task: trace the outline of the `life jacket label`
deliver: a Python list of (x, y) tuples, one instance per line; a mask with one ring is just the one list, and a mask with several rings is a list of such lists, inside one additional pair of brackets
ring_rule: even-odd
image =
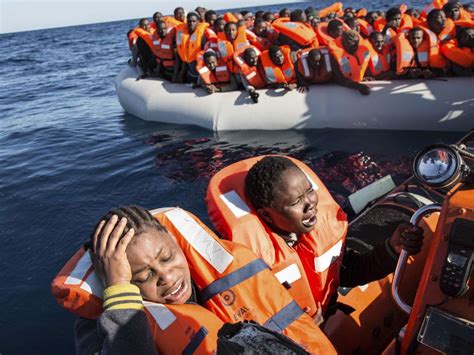
[(301, 278), (301, 274), (299, 269), (297, 265), (294, 263), (282, 270), (274, 274), (281, 284), (288, 282), (290, 285)]
[(219, 196), (222, 200), (234, 215), (235, 217), (240, 218), (250, 213), (250, 208), (234, 190), (233, 190)]
[(426, 52), (418, 52), (418, 60), (421, 62), (427, 62), (428, 60), (428, 53)]
[(233, 260), (233, 256), (220, 244), (205, 231), (188, 213), (183, 210), (177, 208), (165, 213), (166, 216), (179, 232), (196, 251), (220, 273), (224, 272)]
[(328, 269), (335, 260), (340, 256), (342, 249), (343, 242), (342, 239), (341, 239), (327, 251), (323, 254), (321, 256), (315, 257), (314, 261), (315, 269), (318, 272), (322, 272)]
[(220, 72), (228, 70), (227, 69), (227, 67), (225, 66), (219, 66), (215, 68), (216, 72)]
[[(250, 80), (258, 74), (256, 73), (258, 72), (254, 71), (250, 73), (246, 76), (247, 81), (248, 80)], [(248, 209), (248, 206), (247, 207)]]
[(164, 49), (170, 49), (170, 45), (164, 44), (163, 44), (160, 46)]
[(165, 331), (177, 318), (165, 305), (146, 301), (142, 301), (145, 307), (152, 316), (162, 331)]
[(159, 40), (155, 40), (152, 42), (154, 43), (152, 44), (156, 46), (160, 44), (160, 41)]

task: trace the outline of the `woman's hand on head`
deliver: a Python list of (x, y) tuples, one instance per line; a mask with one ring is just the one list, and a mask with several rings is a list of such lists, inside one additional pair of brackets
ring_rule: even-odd
[(410, 223), (402, 223), (398, 225), (390, 240), (390, 245), (399, 255), (402, 249), (406, 250), (411, 255), (415, 255), (419, 253), (422, 247), (423, 243), (423, 229)]
[(94, 232), (92, 243), (92, 249), (95, 259), (95, 266), (97, 270), (105, 279), (106, 287), (121, 284), (130, 284), (132, 277), (131, 268), (125, 250), (136, 232), (132, 228), (124, 235), (124, 231), (127, 224), (127, 219), (123, 218), (119, 220), (117, 215), (113, 215), (108, 221), (102, 220), (99, 224)]

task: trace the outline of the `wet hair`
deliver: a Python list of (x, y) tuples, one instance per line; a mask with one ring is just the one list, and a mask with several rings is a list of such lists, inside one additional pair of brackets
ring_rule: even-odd
[(216, 11), (212, 10), (209, 10), (205, 12), (204, 18), (206, 22), (210, 21), (211, 16), (216, 15), (217, 17), (217, 15)]
[(300, 9), (295, 9), (297, 10), (293, 10), (290, 15), (290, 21), (295, 22), (301, 22), (303, 17), (304, 11)]
[(200, 18), (199, 14), (198, 14), (195, 12), (191, 12), (187, 14), (186, 19), (188, 20), (192, 17), (196, 17), (198, 20), (198, 22)]
[(262, 159), (255, 164), (249, 171), (245, 179), (245, 192), (253, 207), (256, 209), (273, 206), (276, 188), (281, 179), (282, 174), (287, 170), (298, 167), (290, 159), (280, 156), (270, 156)]
[(393, 7), (389, 9), (388, 9), (385, 15), (386, 20), (389, 21), (394, 17), (397, 15), (401, 15), (402, 14), (400, 9), (397, 7)]
[(339, 27), (343, 27), (343, 26), (342, 22), (336, 19), (330, 20), (327, 26), (327, 30), (328, 32), (331, 31), (331, 32), (339, 28)]
[(112, 209), (104, 216), (99, 221), (91, 234), (90, 239), (91, 244), (87, 246), (92, 245), (92, 241), (94, 233), (98, 226), (102, 220), (107, 221), (111, 219), (113, 215), (118, 215), (118, 222), (123, 217), (127, 219), (127, 223), (121, 238), (131, 229), (133, 228), (136, 236), (150, 229), (154, 229), (160, 231), (166, 231), (166, 230), (157, 219), (152, 216), (150, 212), (145, 209), (141, 207), (132, 205), (133, 206), (126, 206)]

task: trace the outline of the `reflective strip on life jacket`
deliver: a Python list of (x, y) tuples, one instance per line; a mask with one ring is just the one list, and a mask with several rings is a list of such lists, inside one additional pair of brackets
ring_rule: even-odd
[(288, 46), (282, 46), (281, 48), (284, 58), (284, 63), (280, 66), (275, 65), (271, 59), (268, 51), (263, 52), (261, 56), (261, 61), (267, 80), (271, 83), (290, 83), (294, 82), (296, 77), (293, 64), (291, 58), (290, 54), (291, 50)]
[(282, 19), (274, 22), (273, 27), (282, 34), (299, 44), (300, 46), (305, 47), (311, 45), (316, 38), (316, 34), (313, 29), (309, 27), (302, 23), (296, 22), (287, 21)]
[(342, 44), (342, 39), (338, 38), (332, 42), (329, 46), (331, 52), (334, 57), (338, 63), (342, 73), (345, 77), (354, 81), (359, 82), (363, 80), (365, 73), (371, 57), (370, 53), (370, 49), (363, 44), (364, 43), (359, 43), (358, 49), (354, 55), (349, 54), (344, 48)]
[(263, 326), (271, 330), (281, 333), (292, 323), (300, 317), (304, 313), (302, 309), (298, 305), (295, 301), (293, 301), (287, 305), (276, 314), (271, 317), (267, 322), (265, 322)]

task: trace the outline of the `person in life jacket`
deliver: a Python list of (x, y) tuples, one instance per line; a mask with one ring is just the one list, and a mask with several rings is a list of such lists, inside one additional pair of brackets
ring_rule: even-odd
[(218, 19), (217, 13), (213, 10), (209, 10), (205, 12), (204, 17), (204, 21), (209, 24), (209, 26), (212, 30), (217, 17)]
[[(382, 19), (380, 19), (380, 25), (376, 25), (374, 26), (375, 30), (382, 32), (385, 36), (387, 43), (393, 44), (393, 41), (397, 34), (402, 33), (406, 33), (409, 29), (413, 27), (409, 19), (408, 21), (409, 15), (403, 16), (399, 7), (394, 7), (389, 9), (388, 9), (385, 15), (385, 21)], [(384, 24), (383, 28), (380, 26)]]
[[(348, 18), (345, 21), (346, 25), (352, 30), (356, 32), (360, 35), (361, 35), (361, 33), (360, 20), (356, 17), (353, 16)], [(365, 38), (367, 37), (362, 37)]]
[(213, 29), (217, 36), (219, 33), (223, 33), (224, 32), (224, 28), (226, 23), (225, 19), (221, 17), (219, 17), (215, 20), (214, 24)]
[(225, 92), (237, 90), (237, 84), (233, 75), (222, 58), (218, 58), (218, 56), (213, 50), (207, 50), (209, 51), (199, 52), (197, 59), (197, 64), (196, 68), (199, 73), (199, 79), (197, 85), (201, 86), (210, 94), (218, 92)]
[(298, 9), (291, 12), (289, 21), (286, 19), (278, 19), (271, 25), (280, 33), (278, 37), (278, 45), (287, 45), (294, 51), (310, 47), (318, 47), (319, 43), (316, 35), (311, 27), (307, 22), (307, 17), (304, 11), (300, 9)]
[(293, 55), (289, 47), (285, 46), (280, 47), (278, 46), (273, 46), (268, 50), (263, 52), (260, 58), (260, 61), (266, 81), (269, 87), (274, 88), (283, 88), (290, 91), (297, 88), (296, 79), (296, 73), (293, 64), (296, 58), (292, 58)]
[(264, 77), (259, 69), (259, 58), (261, 53), (255, 46), (247, 46), (238, 51), (234, 55), (234, 61), (237, 66), (240, 77), (240, 80), (246, 91), (249, 93), (250, 97), (254, 103), (258, 103), (259, 94), (255, 91), (258, 89), (262, 89), (267, 85)]
[(283, 8), (279, 11), (278, 16), (279, 14), (278, 18), (280, 19), (281, 18), (290, 18), (291, 11), (287, 8)]
[[(415, 27), (409, 31), (407, 35), (403, 33), (396, 37), (394, 44), (395, 44), (396, 54), (396, 72), (398, 77), (415, 79), (420, 78), (430, 79), (435, 75), (431, 69), (430, 64), (430, 58), (432, 55), (433, 48), (437, 48), (437, 39), (435, 34), (428, 30), (420, 27)], [(432, 46), (430, 42), (436, 42), (436, 47)]]
[(460, 3), (456, 2), (449, 2), (443, 6), (443, 10), (445, 13), (447, 18), (450, 18), (456, 25), (461, 24), (468, 22), (468, 23), (472, 22), (471, 16), (468, 12), (463, 9)]
[(138, 56), (138, 60), (137, 62), (139, 66), (143, 72), (142, 78), (152, 76), (156, 76), (157, 62), (156, 58), (153, 51), (152, 37), (150, 23), (148, 19), (144, 18), (139, 20), (139, 26), (133, 31), (137, 38), (135, 43)]
[(296, 303), (269, 270), (267, 265), (246, 247), (227, 241), (222, 241), (195, 217), (189, 213), (178, 208), (165, 209), (153, 215), (136, 205), (112, 210), (99, 222), (92, 235), (88, 249), (81, 248), (57, 275), (52, 284), (52, 293), (63, 307), (81, 317), (76, 323), (76, 345), (78, 354), (107, 353), (174, 354), (178, 353), (203, 354), (215, 353), (217, 349), (217, 333), (224, 323), (251, 320), (289, 337), (309, 351), (316, 354), (335, 353), (334, 348), (314, 322)]
[(179, 25), (176, 29), (176, 45), (178, 54), (177, 59), (178, 74), (177, 78), (177, 82), (181, 83), (185, 81), (195, 83), (197, 82), (199, 75), (196, 69), (196, 61), (197, 55), (204, 47), (208, 40), (206, 31), (209, 25), (206, 23), (200, 23), (198, 14), (192, 12), (187, 15), (187, 23)]
[(419, 252), (422, 244), (423, 232), (421, 228), (413, 227), (407, 223), (400, 225), (394, 233), (368, 253), (361, 255), (345, 249), (345, 237), (348, 227), (346, 215), (334, 200), (325, 186), (311, 169), (297, 160), (281, 156), (267, 156), (248, 159), (234, 164), (217, 173), (210, 181), (206, 198), (209, 215), (214, 225), (223, 237), (248, 246), (266, 260), (281, 283), (285, 285), (302, 308), (311, 308), (310, 314), (314, 315), (321, 308), (326, 319), (333, 311), (339, 285), (352, 287), (382, 278), (394, 271), (397, 261), (397, 256), (403, 244), (414, 254)]
[(156, 71), (157, 75), (175, 83), (178, 72), (176, 69), (176, 45), (175, 41), (176, 33), (176, 28), (172, 27), (169, 29), (164, 21), (158, 20), (155, 24), (156, 29), (151, 36), (151, 48), (155, 56), (157, 62)]
[(326, 23), (324, 22), (319, 24), (317, 28), (317, 33), (320, 44), (324, 46), (328, 46), (332, 41), (340, 37), (344, 31), (344, 23), (339, 19), (334, 19)]
[(309, 48), (298, 52), (296, 66), (297, 70), (296, 74), (297, 74), (298, 89), (301, 93), (309, 90), (309, 86), (315, 84), (323, 84), (332, 81), (333, 77), (333, 73), (329, 51), (328, 47), (320, 47), (318, 48)]
[(240, 27), (234, 22), (228, 22), (224, 27), (224, 33), (219, 34), (216, 42), (211, 41), (207, 44), (219, 53), (221, 58), (225, 61), (229, 68), (233, 73), (236, 73), (236, 69), (233, 64), (233, 57), (234, 53), (244, 47), (248, 46), (251, 42), (247, 38), (255, 38), (255, 35), (242, 26)]
[(343, 32), (342, 36), (330, 43), (329, 48), (331, 55), (331, 63), (334, 74), (335, 81), (340, 85), (358, 90), (363, 95), (370, 95), (370, 88), (365, 84), (361, 83), (365, 78), (365, 74), (368, 67), (371, 55), (371, 48), (364, 43), (360, 43), (361, 38), (357, 32), (350, 30)]
[(156, 31), (156, 24), (160, 21), (162, 21), (163, 16), (161, 12), (155, 12), (152, 17), (152, 22), (150, 24), (152, 34), (153, 33)]
[(262, 17), (264, 21), (265, 21), (271, 24), (275, 21), (275, 14), (271, 12), (265, 12)]
[(392, 68), (392, 63), (395, 63), (394, 52), (392, 50), (390, 45), (385, 42), (384, 35), (380, 32), (372, 32), (369, 36), (369, 41), (372, 47), (371, 56), (368, 69), (368, 76), (378, 80), (390, 80), (396, 78), (396, 74)]
[(441, 46), (441, 50), (445, 56), (451, 63), (451, 69), (455, 76), (472, 76), (474, 73), (474, 28), (467, 27), (458, 31), (456, 38), (445, 43)]
[(252, 30), (256, 37), (250, 42), (261, 51), (268, 50), (272, 45), (276, 45), (279, 33), (270, 23), (266, 21), (262, 18), (255, 20), (253, 29)]
[(311, 19), (310, 23), (311, 27), (315, 33), (316, 33), (318, 25), (321, 23), (321, 18), (318, 16), (316, 15)]
[(166, 22), (168, 27), (176, 27), (185, 23), (186, 21), (186, 13), (183, 7), (178, 7), (174, 9), (173, 13), (173, 17), (167, 16), (162, 18), (162, 20)]

